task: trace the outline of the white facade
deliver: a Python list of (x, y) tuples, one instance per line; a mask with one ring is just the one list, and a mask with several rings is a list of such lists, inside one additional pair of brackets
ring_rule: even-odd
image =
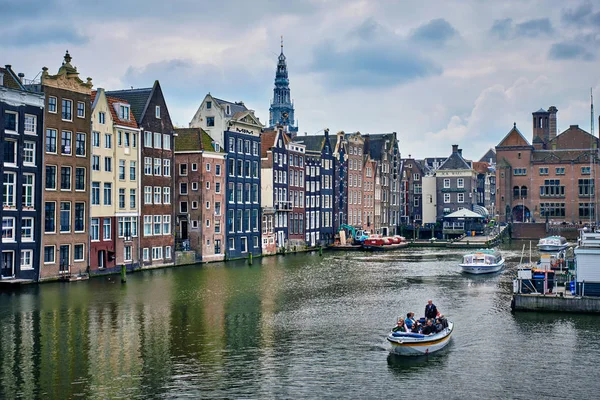
[(422, 213), (423, 223), (436, 223), (437, 219), (437, 198), (436, 177), (433, 175), (422, 176)]

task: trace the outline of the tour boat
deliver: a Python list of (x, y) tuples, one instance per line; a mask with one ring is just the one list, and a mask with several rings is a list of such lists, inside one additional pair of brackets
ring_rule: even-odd
[(560, 236), (550, 236), (545, 238), (541, 238), (538, 243), (537, 246), (540, 251), (548, 251), (557, 252), (566, 249), (569, 245), (564, 237)]
[(491, 273), (499, 271), (504, 267), (505, 261), (498, 250), (491, 250), (483, 249), (470, 254), (463, 256), (463, 262), (459, 264), (459, 265), (464, 273), (479, 274)]
[(404, 356), (412, 356), (427, 355), (443, 349), (450, 341), (453, 330), (453, 322), (447, 321), (447, 327), (443, 328), (440, 332), (430, 335), (426, 335), (417, 333), (395, 332), (393, 331), (386, 337), (391, 346), (390, 352), (397, 355)]

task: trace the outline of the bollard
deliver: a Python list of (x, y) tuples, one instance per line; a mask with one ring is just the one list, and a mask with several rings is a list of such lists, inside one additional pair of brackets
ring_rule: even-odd
[(319, 256), (322, 256), (323, 254), (323, 248), (321, 245), (319, 248)]
[(252, 265), (253, 261), (253, 257), (252, 253), (249, 253), (248, 258), (248, 265)]
[(123, 264), (121, 268), (121, 281), (122, 283), (126, 283), (126, 266)]

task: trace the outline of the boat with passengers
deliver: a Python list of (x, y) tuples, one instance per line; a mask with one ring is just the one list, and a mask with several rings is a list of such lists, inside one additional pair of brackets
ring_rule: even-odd
[[(430, 334), (396, 331), (393, 330), (388, 334), (387, 339), (391, 346), (390, 353), (402, 356), (418, 356), (431, 354), (440, 350), (447, 346), (450, 341), (453, 330), (453, 322), (445, 320), (440, 330), (435, 333)], [(425, 317), (419, 321), (423, 324), (425, 321)]]
[(538, 243), (537, 246), (540, 251), (551, 252), (558, 252), (566, 249), (569, 245), (565, 237), (559, 236), (550, 236), (545, 238), (541, 238)]
[(498, 250), (486, 249), (482, 249), (463, 256), (463, 261), (459, 265), (463, 272), (473, 274), (483, 274), (497, 272), (501, 270), (504, 267), (505, 261), (501, 254)]

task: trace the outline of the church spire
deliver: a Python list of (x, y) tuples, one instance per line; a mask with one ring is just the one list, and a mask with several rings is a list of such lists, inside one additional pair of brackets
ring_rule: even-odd
[(294, 117), (294, 107), (291, 101), (287, 66), (286, 59), (283, 50), (283, 36), (281, 36), (280, 46), (281, 50), (278, 60), (274, 84), (275, 84), (273, 98), (270, 109), (269, 127), (274, 128), (278, 125), (282, 125), (293, 135), (298, 129)]

